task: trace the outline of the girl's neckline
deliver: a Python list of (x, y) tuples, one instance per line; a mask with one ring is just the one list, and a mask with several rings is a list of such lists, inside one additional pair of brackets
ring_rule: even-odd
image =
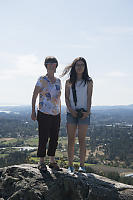
[(78, 80), (75, 82), (80, 82), (84, 80), (82, 79)]

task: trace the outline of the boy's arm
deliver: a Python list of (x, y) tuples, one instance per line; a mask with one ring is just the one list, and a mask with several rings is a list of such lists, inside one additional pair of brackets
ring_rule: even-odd
[(35, 110), (36, 100), (41, 88), (39, 86), (35, 86), (32, 98), (32, 110), (31, 119), (35, 121), (36, 119), (36, 111)]

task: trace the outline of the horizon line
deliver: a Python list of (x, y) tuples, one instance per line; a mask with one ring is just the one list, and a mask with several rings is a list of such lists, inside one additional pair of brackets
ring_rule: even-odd
[[(133, 104), (121, 104), (113, 105), (115, 104), (111, 105), (93, 105), (90, 107), (105, 107), (108, 106), (106, 107), (119, 106), (133, 106)], [(31, 104), (1, 104), (0, 107), (1, 107), (4, 106), (2, 107), (7, 106), (31, 106)], [(66, 105), (62, 104), (64, 105), (60, 105), (66, 107)]]

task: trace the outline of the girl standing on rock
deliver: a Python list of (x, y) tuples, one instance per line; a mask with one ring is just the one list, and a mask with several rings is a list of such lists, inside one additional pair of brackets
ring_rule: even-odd
[[(58, 142), (58, 137), (60, 125), (60, 117), (61, 107), (60, 103), (61, 89), (61, 83), (60, 79), (57, 78), (53, 75), (55, 74), (58, 63), (57, 59), (54, 57), (46, 57), (44, 64), (48, 73), (44, 76), (41, 76), (38, 80), (35, 87), (33, 94), (32, 101), (32, 112), (31, 117), (32, 121), (37, 119), (38, 123), (39, 139), (39, 143), (38, 147), (37, 156), (40, 157), (40, 160), (38, 168), (41, 170), (46, 171), (47, 169), (46, 164), (45, 166), (44, 158), (46, 155), (46, 146), (49, 138), (49, 143), (48, 148), (47, 155), (50, 156), (50, 162), (49, 167), (56, 170), (60, 170), (56, 162), (55, 161), (55, 153)], [(39, 96), (39, 106), (37, 114), (37, 117), (36, 114), (35, 107), (36, 101), (38, 94)]]
[(89, 77), (88, 73), (86, 60), (82, 57), (78, 57), (73, 61), (71, 65), (66, 67), (63, 73), (63, 76), (69, 72), (70, 70), (70, 78), (66, 81), (65, 90), (65, 98), (67, 109), (67, 125), (68, 145), (68, 159), (69, 163), (68, 172), (74, 172), (73, 162), (74, 154), (74, 147), (75, 141), (76, 131), (78, 128), (78, 136), (80, 152), (80, 164), (79, 171), (81, 172), (85, 172), (84, 161), (85, 163), (86, 147), (85, 140), (88, 127), (90, 123), (90, 118), (91, 100), (92, 96), (93, 82), (91, 78)]

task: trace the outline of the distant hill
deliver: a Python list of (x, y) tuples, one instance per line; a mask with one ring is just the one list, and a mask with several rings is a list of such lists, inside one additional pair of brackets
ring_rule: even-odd
[[(99, 124), (103, 125), (115, 123), (123, 123), (121, 122), (133, 124), (133, 104), (129, 105), (125, 105), (113, 106), (92, 106), (91, 113), (91, 124)], [(0, 106), (0, 119), (7, 118), (17, 119), (25, 120), (26, 119), (30, 120), (31, 110), (31, 106), (29, 105), (23, 105), (21, 106)], [(66, 106), (63, 105), (61, 111), (62, 109), (62, 121), (63, 123), (66, 122)]]
[[(10, 106), (11, 105), (4, 106), (0, 105), (0, 114), (2, 111), (6, 113), (5, 111), (8, 111), (13, 113), (20, 112), (20, 113), (23, 112), (21, 113), (26, 112), (31, 112), (31, 105), (20, 105), (16, 106), (18, 105)], [(96, 111), (100, 110), (104, 111), (111, 110), (132, 110), (133, 112), (133, 104), (129, 105), (124, 105), (108, 106), (92, 106), (92, 111)], [(66, 106), (64, 104), (62, 107), (62, 111), (66, 110)]]
[(123, 105), (109, 106), (92, 106), (92, 110), (113, 110), (116, 109), (114, 110), (119, 109), (132, 109), (133, 111), (133, 104), (129, 105)]

